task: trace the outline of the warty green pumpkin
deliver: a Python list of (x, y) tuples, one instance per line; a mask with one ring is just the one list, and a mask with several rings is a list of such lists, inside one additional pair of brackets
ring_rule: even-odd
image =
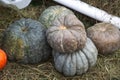
[(48, 28), (46, 32), (47, 40), (51, 47), (55, 50), (59, 52), (66, 53), (70, 53), (80, 50), (78, 49), (82, 49), (84, 47), (87, 40), (87, 38), (84, 26), (82, 22), (74, 15), (72, 14), (68, 14), (70, 15), (61, 16), (57, 17), (52, 23), (51, 27)]
[(98, 51), (94, 44), (91, 40), (92, 39), (87, 38), (87, 41), (84, 48), (76, 52), (70, 53), (68, 53), (64, 54), (66, 53), (61, 53), (57, 51), (53, 50), (53, 53), (52, 53), (54, 60), (54, 65), (57, 71), (58, 71), (64, 75), (65, 76), (69, 76), (80, 75), (84, 73), (89, 69), (96, 64), (97, 59)]
[(113, 25), (109, 23), (98, 23), (93, 26), (88, 28), (87, 30), (87, 34), (90, 39), (91, 37), (91, 39), (95, 44), (97, 48), (99, 53), (102, 54), (106, 55), (112, 53), (120, 48), (120, 30), (116, 27)]
[(52, 23), (55, 19), (56, 17), (61, 16), (61, 17), (69, 14), (74, 14), (72, 11), (62, 6), (58, 5), (54, 6), (51, 6), (44, 10), (41, 14), (39, 18), (39, 20), (44, 26), (45, 24), (45, 27), (49, 28), (52, 24)]
[(13, 23), (5, 30), (3, 39), (2, 48), (7, 54), (9, 60), (12, 61), (16, 61), (20, 63), (29, 64), (27, 63), (31, 64), (43, 62), (49, 59), (49, 57), (51, 53), (51, 48), (48, 44), (46, 40), (46, 38), (45, 34), (46, 30), (44, 26), (38, 21), (35, 20), (22, 18), (23, 19), (18, 20)]

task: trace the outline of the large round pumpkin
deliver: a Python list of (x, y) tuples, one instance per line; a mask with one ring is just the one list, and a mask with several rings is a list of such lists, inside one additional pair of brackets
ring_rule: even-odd
[(72, 11), (62, 6), (56, 5), (58, 6), (51, 6), (44, 10), (40, 16), (39, 19), (40, 22), (47, 27), (47, 28), (51, 26), (52, 23), (56, 17), (61, 16), (61, 17), (69, 14), (74, 14)]
[(88, 28), (87, 31), (88, 37), (92, 39), (92, 40), (95, 44), (99, 51), (99, 53), (106, 54), (111, 53), (119, 49), (120, 47), (120, 30), (116, 27), (113, 25), (109, 23), (98, 23), (93, 26)]
[(45, 32), (46, 30), (43, 25), (39, 22), (35, 20), (29, 19), (23, 19), (25, 18), (21, 19), (17, 21), (16, 21), (12, 24), (5, 30), (3, 39), (2, 48), (7, 54), (9, 60), (14, 61), (20, 62), (23, 63), (38, 63), (44, 61), (46, 61), (49, 57), (51, 53), (51, 49), (46, 40)]
[(51, 47), (57, 51), (59, 52), (66, 53), (71, 53), (78, 50), (83, 48), (85, 45), (87, 39), (85, 30), (84, 26), (80, 20), (78, 20), (78, 19), (75, 15), (71, 14), (70, 15), (62, 16), (62, 17), (60, 16), (55, 19), (52, 23), (51, 27), (47, 29), (46, 33), (47, 37), (47, 40)]
[(62, 73), (66, 76), (70, 76), (79, 75), (84, 73), (91, 67), (95, 65), (97, 58), (98, 51), (97, 50), (93, 42), (88, 38), (87, 37), (87, 41), (86, 44), (84, 48), (76, 52), (66, 54), (62, 53), (58, 53), (60, 52), (54, 50), (53, 52), (54, 64), (55, 68), (61, 73)]

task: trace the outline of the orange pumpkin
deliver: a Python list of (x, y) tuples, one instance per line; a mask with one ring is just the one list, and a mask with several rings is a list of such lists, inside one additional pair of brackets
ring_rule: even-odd
[(0, 50), (0, 70), (1, 70), (5, 67), (7, 60), (7, 56), (5, 52), (1, 49)]

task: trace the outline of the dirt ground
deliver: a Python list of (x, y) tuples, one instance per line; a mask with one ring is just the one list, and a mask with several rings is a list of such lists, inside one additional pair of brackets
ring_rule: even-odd
[[(89, 70), (84, 74), (79, 76), (69, 77), (65, 77), (54, 69), (52, 58), (48, 61), (44, 63), (40, 64), (33, 65), (29, 65), (19, 64), (15, 62), (8, 62), (5, 68), (1, 71), (0, 72), (0, 80), (120, 80), (120, 50), (119, 50), (110, 55), (107, 56), (99, 55), (98, 58), (96, 65)], [(59, 5), (51, 0), (42, 0), (38, 2), (37, 0), (34, 0), (27, 8), (17, 11), (7, 8), (0, 6), (0, 43), (2, 43), (1, 39), (3, 35), (2, 34), (4, 31), (8, 26), (10, 24), (16, 20), (17, 20), (23, 17), (28, 18), (36, 19), (37, 21), (42, 11), (46, 9), (48, 7), (54, 5)], [(81, 0), (90, 4), (106, 11), (109, 13), (120, 17), (120, 0)], [(86, 28), (91, 26), (99, 22), (99, 21), (92, 19), (75, 11), (73, 11), (78, 18), (83, 22), (86, 27)]]

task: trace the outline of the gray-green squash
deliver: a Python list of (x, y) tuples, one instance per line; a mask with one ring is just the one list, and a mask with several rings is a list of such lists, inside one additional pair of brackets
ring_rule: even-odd
[(109, 23), (98, 23), (93, 26), (88, 28), (87, 30), (87, 34), (90, 39), (91, 37), (91, 39), (95, 44), (97, 48), (99, 53), (102, 54), (106, 55), (112, 53), (120, 48), (120, 30), (116, 27), (113, 25)]
[(62, 6), (58, 5), (54, 6), (51, 6), (44, 10), (41, 15), (40, 14), (39, 21), (44, 25), (46, 26), (44, 27), (48, 27), (47, 28), (51, 26), (52, 22), (54, 21), (56, 17), (61, 16), (61, 17), (69, 14), (74, 14), (72, 11)]
[(5, 30), (3, 39), (2, 48), (7, 54), (9, 60), (11, 61), (15, 61), (26, 64), (29, 63), (31, 64), (43, 62), (49, 59), (51, 52), (51, 48), (48, 44), (46, 40), (46, 35), (45, 37), (46, 30), (44, 26), (38, 21), (35, 20), (22, 18), (23, 19), (18, 20), (13, 23)]
[(80, 75), (84, 73), (89, 69), (96, 64), (98, 52), (93, 42), (88, 38), (87, 37), (87, 41), (84, 48), (76, 52), (64, 54), (65, 53), (61, 53), (57, 51), (53, 50), (53, 53), (52, 53), (54, 60), (54, 65), (57, 71), (58, 71), (64, 75), (65, 76), (69, 76)]

